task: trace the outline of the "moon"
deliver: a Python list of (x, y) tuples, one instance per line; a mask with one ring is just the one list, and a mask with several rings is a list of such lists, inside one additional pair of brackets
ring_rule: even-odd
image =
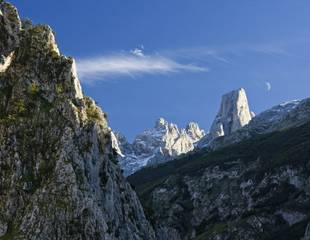
[(269, 82), (265, 82), (266, 86), (268, 92), (271, 91), (272, 87), (271, 83)]

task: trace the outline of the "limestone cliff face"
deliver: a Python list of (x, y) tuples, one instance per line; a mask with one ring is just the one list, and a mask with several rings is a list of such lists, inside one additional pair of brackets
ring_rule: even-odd
[(74, 60), (61, 55), (57, 47), (52, 30), (47, 26), (32, 26), (22, 27), (17, 11), (13, 6), (7, 3), (0, 3), (0, 10), (0, 175), (0, 239), (133, 239), (153, 239), (154, 233), (145, 216), (139, 201), (135, 193), (124, 179), (116, 162), (111, 141), (111, 134), (105, 115), (90, 98), (84, 96), (76, 73)]
[(190, 122), (186, 127), (186, 132), (188, 135), (193, 141), (195, 143), (205, 136), (205, 134), (204, 130), (200, 129), (199, 125), (198, 124), (194, 122)]
[(220, 109), (211, 127), (210, 132), (213, 139), (220, 136), (228, 135), (237, 130), (248, 124), (251, 119), (252, 119), (252, 115), (250, 111), (246, 94), (243, 88), (230, 92), (222, 96), (222, 99)]
[(220, 137), (228, 136), (247, 125), (255, 115), (252, 111), (251, 113), (249, 106), (245, 90), (242, 88), (230, 92), (222, 96), (221, 104), (219, 111), (214, 120), (211, 126), (209, 133), (197, 143), (198, 148), (202, 148), (207, 146), (214, 140)]

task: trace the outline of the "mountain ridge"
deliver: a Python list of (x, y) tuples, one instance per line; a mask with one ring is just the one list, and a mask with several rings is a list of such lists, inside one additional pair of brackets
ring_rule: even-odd
[[(114, 143), (115, 150), (119, 155), (119, 160), (121, 167), (124, 171), (125, 177), (148, 165), (154, 165), (169, 161), (175, 158), (193, 151), (196, 147), (201, 148), (208, 144), (217, 138), (225, 135), (229, 135), (243, 127), (249, 123), (254, 115), (250, 110), (245, 90), (241, 88), (227, 93), (222, 96), (220, 108), (210, 128), (210, 132), (206, 133), (200, 129), (197, 123), (191, 122), (183, 129), (179, 129), (176, 124), (169, 123), (163, 118), (158, 119), (153, 129), (147, 130), (137, 135), (132, 144), (128, 143), (126, 139), (119, 134), (115, 134)], [(122, 143), (127, 147), (121, 147)], [(122, 152), (121, 148), (126, 150)], [(119, 136), (119, 141), (116, 137)]]
[(121, 166), (124, 171), (125, 176), (129, 175), (145, 166), (159, 163), (171, 160), (175, 157), (193, 150), (196, 143), (205, 135), (204, 131), (200, 129), (197, 123), (191, 122), (183, 129), (179, 128), (176, 124), (168, 123), (164, 118), (159, 118), (155, 123), (154, 127), (139, 134), (136, 137), (132, 143), (128, 142), (125, 137), (118, 133), (114, 133), (115, 139), (114, 147), (119, 156), (119, 161)]

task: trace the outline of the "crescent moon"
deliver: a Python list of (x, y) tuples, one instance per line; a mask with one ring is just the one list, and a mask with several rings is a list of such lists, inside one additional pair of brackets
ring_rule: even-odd
[(267, 91), (271, 91), (272, 87), (271, 83), (269, 82), (265, 82), (267, 90)]

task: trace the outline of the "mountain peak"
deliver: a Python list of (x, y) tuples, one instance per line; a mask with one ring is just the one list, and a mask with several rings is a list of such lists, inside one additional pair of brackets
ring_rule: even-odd
[(229, 134), (239, 129), (249, 123), (253, 116), (249, 108), (248, 102), (245, 90), (242, 88), (235, 90), (223, 95), (222, 98), (220, 109), (210, 129), (210, 133), (213, 138)]
[(158, 119), (157, 120), (155, 124), (155, 128), (158, 129), (162, 129), (164, 127), (168, 126), (168, 122), (163, 118), (161, 117)]
[[(154, 128), (144, 131), (137, 135), (133, 143), (131, 144), (123, 140), (117, 135), (115, 139), (118, 143), (114, 142), (114, 146), (115, 150), (118, 154), (120, 164), (124, 171), (124, 175), (129, 175), (145, 166), (160, 163), (171, 160), (175, 157), (193, 150), (196, 143), (198, 141), (205, 135), (204, 131), (200, 129), (197, 123), (190, 122), (185, 129), (179, 128), (175, 123), (170, 123), (161, 117), (156, 122)], [(121, 152), (118, 152), (120, 148)]]
[(199, 141), (201, 138), (205, 136), (205, 131), (201, 129), (200, 128), (198, 124), (199, 123), (193, 122), (189, 122), (191, 123), (188, 123), (186, 127), (186, 131), (190, 138), (195, 142)]

